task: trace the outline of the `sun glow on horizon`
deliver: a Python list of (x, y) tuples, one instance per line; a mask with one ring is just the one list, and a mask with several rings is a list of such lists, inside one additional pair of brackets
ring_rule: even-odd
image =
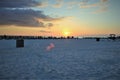
[(65, 37), (68, 36), (70, 36), (70, 32), (68, 31), (64, 31), (63, 34)]

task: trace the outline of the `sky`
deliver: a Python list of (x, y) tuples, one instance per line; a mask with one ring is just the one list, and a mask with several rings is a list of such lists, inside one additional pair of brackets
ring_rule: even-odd
[(80, 37), (87, 36), (106, 36), (110, 34), (115, 34), (120, 35), (120, 10), (119, 11), (120, 5), (119, 6), (120, 0), (0, 0), (0, 35), (23, 35), (32, 36), (30, 35), (39, 36), (82, 36)]

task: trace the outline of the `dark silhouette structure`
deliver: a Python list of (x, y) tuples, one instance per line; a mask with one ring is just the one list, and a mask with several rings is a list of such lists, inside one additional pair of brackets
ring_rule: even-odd
[(96, 41), (99, 42), (100, 40), (100, 38), (96, 38)]
[(64, 36), (60, 37), (50, 36), (46, 37), (42, 36), (16, 36), (12, 35), (14, 36), (10, 35), (0, 35), (0, 39), (3, 39), (7, 40), (12, 39), (16, 40), (23, 39), (79, 39), (74, 37), (75, 36), (71, 36), (63, 37)]
[(114, 34), (110, 34), (109, 37), (109, 39), (114, 40), (116, 39), (116, 35)]
[(24, 47), (24, 40), (23, 39), (20, 39), (16, 40), (16, 46), (17, 48), (21, 48)]

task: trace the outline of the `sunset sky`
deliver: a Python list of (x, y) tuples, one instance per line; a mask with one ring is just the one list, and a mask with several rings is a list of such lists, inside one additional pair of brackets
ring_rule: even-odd
[(10, 35), (27, 35), (54, 36), (99, 36), (104, 36), (108, 35), (112, 33), (119, 35), (120, 33), (120, 9), (119, 11), (120, 5), (120, 0), (0, 0), (0, 35), (5, 35), (3, 34)]

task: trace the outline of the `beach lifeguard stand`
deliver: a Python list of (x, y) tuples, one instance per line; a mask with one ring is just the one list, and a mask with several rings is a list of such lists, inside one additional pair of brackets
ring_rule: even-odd
[(110, 35), (109, 39), (114, 40), (116, 39), (116, 35), (114, 34), (110, 34), (109, 37)]

